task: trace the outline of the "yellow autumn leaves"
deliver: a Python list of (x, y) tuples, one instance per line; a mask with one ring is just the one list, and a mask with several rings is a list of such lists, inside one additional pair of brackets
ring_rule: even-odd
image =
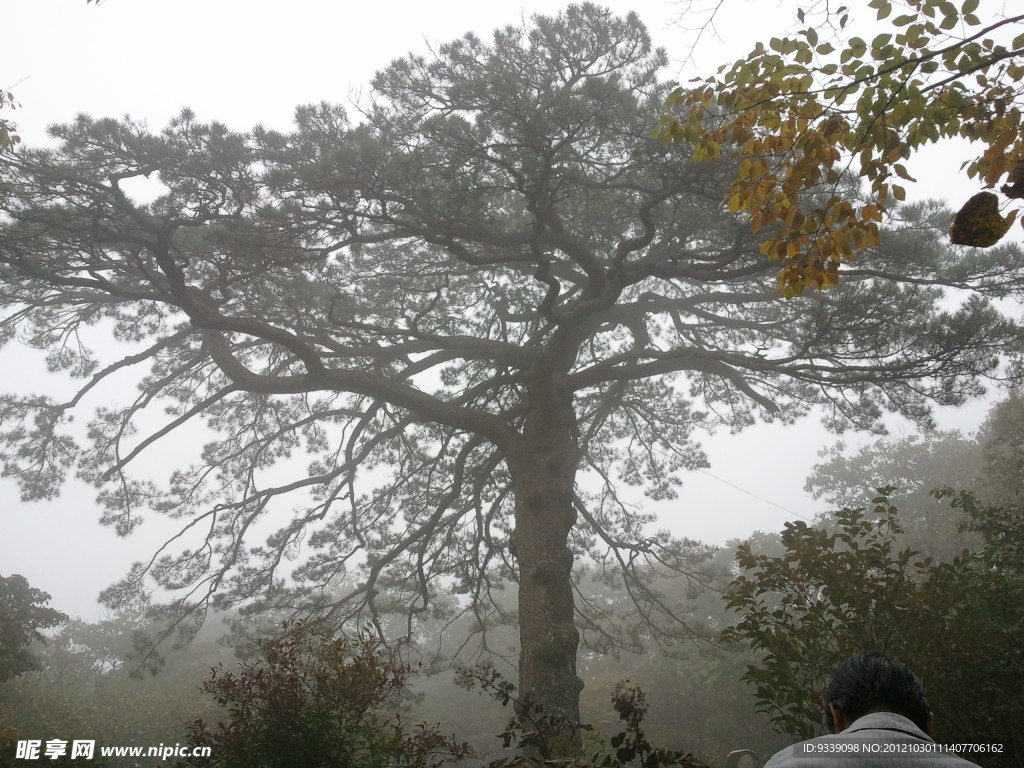
[[(981, 154), (965, 166), (965, 173), (991, 189), (1013, 170), (1015, 158), (1024, 158), (1024, 97), (1024, 35), (1005, 40), (1024, 16), (994, 18), (979, 31), (978, 0), (966, 0), (958, 7), (948, 0), (870, 0), (867, 4), (886, 29), (869, 42), (858, 37), (841, 40), (848, 16), (844, 10), (836, 25), (838, 46), (819, 40), (819, 32), (810, 26), (794, 38), (774, 38), (715, 76), (675, 90), (668, 100), (669, 110), (653, 133), (664, 141), (687, 145), (698, 162), (729, 155), (738, 168), (724, 203), (731, 212), (748, 216), (752, 230), (766, 236), (761, 253), (780, 262), (779, 287), (784, 296), (798, 296), (806, 287), (823, 288), (836, 284), (842, 262), (879, 243), (879, 225), (887, 208), (907, 195), (899, 180), (912, 180), (904, 162), (921, 146), (955, 135), (981, 143)], [(851, 195), (841, 182), (845, 174), (860, 178), (865, 188), (861, 195)]]

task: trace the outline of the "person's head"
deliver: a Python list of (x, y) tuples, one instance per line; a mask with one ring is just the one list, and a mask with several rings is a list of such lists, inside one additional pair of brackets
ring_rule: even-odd
[(756, 753), (750, 750), (744, 749), (740, 749), (729, 753), (726, 760), (726, 768), (758, 768), (758, 762)]
[(931, 729), (931, 714), (921, 680), (903, 663), (883, 653), (871, 651), (858, 654), (844, 661), (836, 670), (826, 692), (826, 725), (836, 733), (841, 732), (855, 720), (871, 712), (890, 712), (906, 716), (927, 734)]

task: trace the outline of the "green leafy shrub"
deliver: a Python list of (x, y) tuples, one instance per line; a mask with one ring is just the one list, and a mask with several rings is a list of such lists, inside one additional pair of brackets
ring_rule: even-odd
[(743, 570), (724, 596), (740, 619), (723, 632), (723, 640), (748, 642), (762, 657), (760, 664), (749, 667), (744, 677), (754, 687), (756, 698), (778, 729), (803, 739), (824, 732), (822, 720), (825, 687), (838, 663), (864, 649), (887, 652), (909, 665), (922, 678), (935, 721), (933, 736), (939, 742), (1002, 743), (1004, 752), (991, 754), (985, 765), (1023, 767), (1024, 739), (1019, 725), (1024, 715), (1024, 701), (1018, 693), (1024, 686), (1024, 511), (1019, 504), (985, 505), (968, 493), (936, 492), (951, 501), (951, 512), (965, 520), (963, 527), (982, 538), (978, 551), (965, 550), (950, 562), (937, 564), (900, 545), (899, 511), (890, 502), (891, 488), (884, 488), (873, 509), (846, 509), (833, 513), (830, 529), (815, 528), (800, 522), (787, 524), (781, 538), (785, 550), (779, 557), (756, 553), (748, 546), (739, 547), (736, 560)]
[(210, 746), (211, 758), (193, 758), (193, 764), (205, 768), (384, 768), (391, 765), (406, 768), (431, 768), (469, 756), (473, 750), (443, 735), (437, 727), (422, 723), (410, 726), (399, 714), (386, 715), (384, 711), (397, 707), (414, 671), (410, 666), (393, 662), (381, 642), (366, 632), (354, 640), (334, 637), (324, 626), (314, 623), (287, 624), (282, 638), (260, 643), (257, 660), (243, 664), (238, 672), (215, 668), (202, 688), (226, 709), (227, 719), (213, 726), (199, 719), (189, 728), (189, 740), (193, 746)]

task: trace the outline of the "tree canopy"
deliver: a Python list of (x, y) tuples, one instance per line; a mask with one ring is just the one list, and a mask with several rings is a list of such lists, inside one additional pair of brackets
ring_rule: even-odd
[[(1019, 502), (1022, 486), (1022, 447), (1021, 424), (1024, 419), (1024, 401), (1015, 389), (1003, 400), (995, 404), (974, 434), (965, 434), (958, 431), (937, 431), (895, 439), (881, 438), (850, 453), (842, 441), (822, 452), (822, 461), (814, 467), (805, 484), (805, 490), (827, 503), (830, 509), (868, 506), (878, 487), (893, 487), (893, 501), (899, 508), (903, 544), (936, 561), (950, 562), (966, 548), (974, 549), (982, 543), (979, 537), (961, 529), (966, 520), (933, 492), (948, 487), (971, 492), (989, 506), (1011, 506)], [(827, 524), (830, 516), (826, 513), (820, 520)]]
[[(104, 522), (126, 535), (152, 513), (181, 521), (181, 533), (103, 594), (115, 608), (156, 584), (176, 595), (165, 616), (186, 630), (201, 620), (207, 604), (372, 622), (387, 633), (390, 615), (405, 615), (405, 633), (415, 634), (418, 616), (469, 614), (475, 638), (485, 643), (495, 621), (518, 622), (520, 690), (570, 719), (578, 718), (577, 630), (604, 618), (599, 606), (574, 598), (574, 574), (585, 567), (626, 584), (634, 603), (627, 617), (679, 638), (691, 633), (651, 580), (690, 571), (702, 548), (649, 525), (654, 519), (631, 503), (629, 485), (656, 499), (673, 498), (684, 471), (707, 463), (695, 437), (714, 428), (742, 429), (760, 419), (790, 422), (816, 409), (831, 428), (878, 429), (887, 410), (927, 424), (932, 403), (957, 404), (981, 392), (1021, 330), (992, 300), (1022, 294), (1024, 255), (1009, 246), (984, 253), (947, 248), (938, 205), (907, 206), (836, 291), (784, 302), (750, 224), (721, 205), (736, 168), (730, 159), (696, 165), (688, 151), (650, 138), (669, 88), (657, 77), (666, 60), (637, 18), (584, 4), (481, 39), (473, 35), (394, 62), (373, 80), (373, 94), (354, 123), (339, 106), (300, 106), (293, 132), (238, 132), (185, 111), (158, 134), (138, 122), (82, 117), (53, 129), (56, 149), (19, 149), (0, 165), (0, 296), (2, 337), (46, 350), (49, 367), (81, 381), (71, 398), (7, 395), (0, 400), (3, 467), (28, 500), (53, 497), (69, 471), (98, 487)], [(82, 432), (67, 421), (133, 372), (139, 389), (126, 403), (104, 397)], [(129, 180), (146, 177), (160, 189), (151, 201), (132, 198)], [(192, 451), (183, 436), (202, 423), (207, 444)], [(519, 608), (509, 613), (500, 591), (514, 582)], [(89, 344), (103, 330), (118, 343)]]
[[(0, 685), (0, 745), (5, 731), (22, 739), (58, 739), (60, 734), (87, 734), (99, 744), (150, 744), (182, 742), (184, 724), (214, 714), (215, 704), (202, 702), (198, 687), (213, 666), (231, 654), (218, 640), (225, 627), (212, 620), (186, 649), (164, 649), (160, 674), (136, 675), (134, 635), (146, 628), (142, 616), (120, 614), (92, 623), (73, 618), (48, 635), (46, 644), (36, 650), (39, 668)], [(13, 759), (13, 744), (10, 752), (0, 754)]]
[(67, 620), (67, 615), (47, 606), (50, 595), (29, 585), (28, 581), (18, 573), (7, 577), (0, 576), (0, 683), (21, 674), (38, 668), (38, 661), (30, 649), (32, 643), (44, 640), (40, 630), (54, 627)]
[[(1024, 198), (1024, 35), (1018, 31), (1024, 15), (1008, 15), (997, 8), (980, 9), (981, 0), (966, 0), (959, 5), (947, 0), (873, 0), (834, 8), (827, 3), (800, 4), (796, 12), (800, 32), (761, 42), (745, 57), (719, 69), (718, 74), (672, 92), (667, 103), (672, 108), (655, 131), (665, 140), (685, 143), (698, 161), (727, 154), (738, 163), (726, 198), (730, 211), (745, 212), (753, 231), (767, 230), (761, 253), (780, 264), (779, 287), (788, 296), (798, 295), (808, 286), (820, 288), (837, 284), (842, 263), (879, 242), (881, 221), (905, 199), (904, 180), (913, 181), (905, 164), (918, 148), (957, 136), (982, 145), (979, 154), (966, 164), (966, 175), (990, 190), (1005, 180), (1002, 192), (1009, 199)], [(952, 230), (953, 242), (985, 248), (999, 242), (1018, 213), (1001, 216), (999, 195), (985, 191), (973, 196), (958, 214)], [(862, 10), (874, 15), (871, 40), (848, 32)], [(847, 172), (867, 183), (867, 195), (853, 200), (841, 187)]]

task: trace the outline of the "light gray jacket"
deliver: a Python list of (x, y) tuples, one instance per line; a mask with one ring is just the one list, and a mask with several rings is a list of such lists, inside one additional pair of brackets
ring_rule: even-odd
[(806, 741), (778, 752), (765, 764), (764, 768), (980, 768), (975, 764), (947, 751), (935, 749), (935, 742), (908, 718), (894, 713), (878, 712), (868, 714), (856, 720), (840, 734), (830, 734)]

